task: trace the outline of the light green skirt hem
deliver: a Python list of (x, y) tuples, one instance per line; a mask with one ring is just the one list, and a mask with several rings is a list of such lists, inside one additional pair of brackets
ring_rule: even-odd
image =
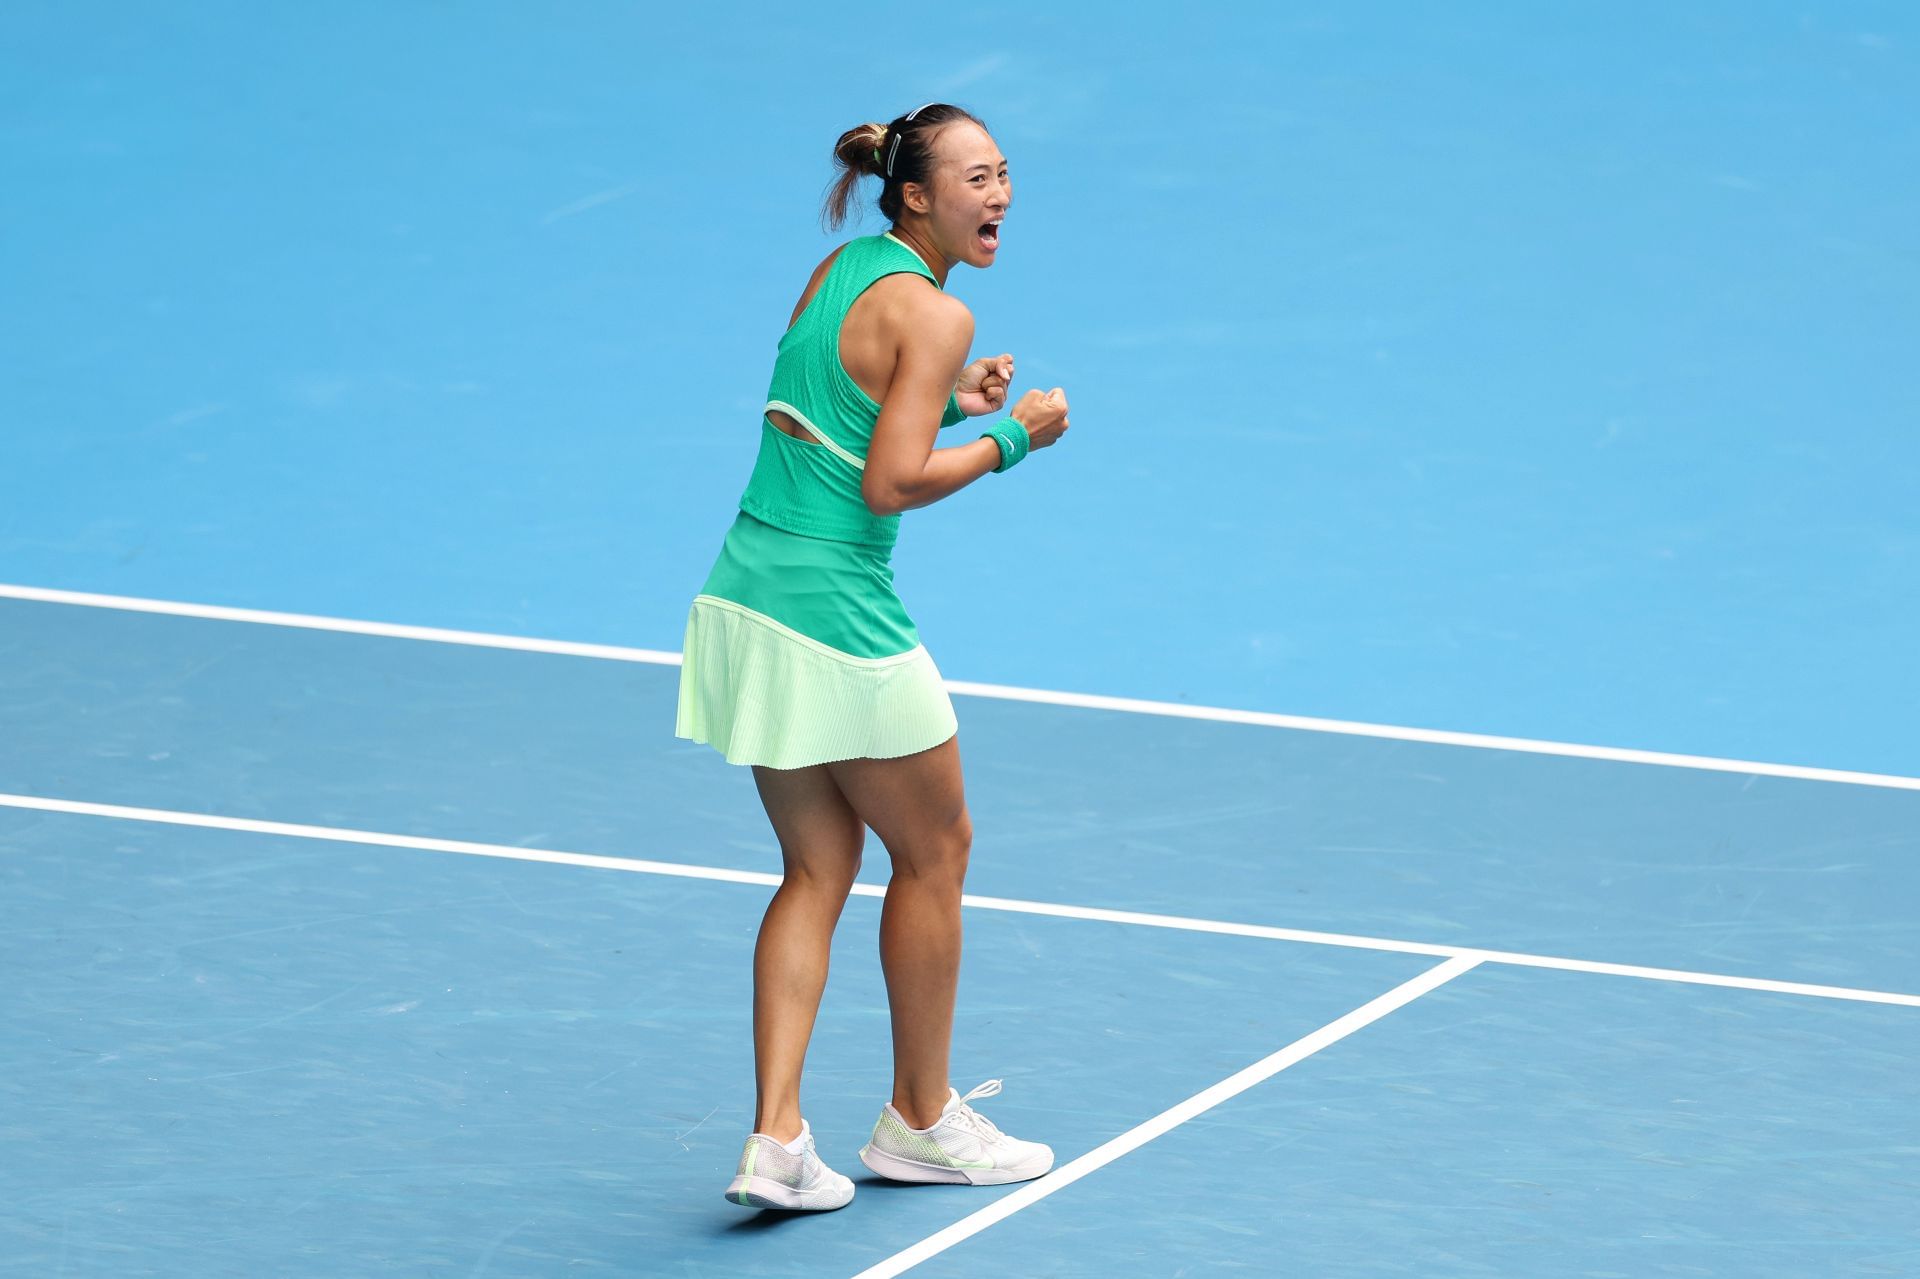
[(696, 597), (688, 618), (680, 678), (676, 736), (716, 747), (729, 763), (790, 769), (855, 758), (895, 758), (935, 747), (954, 735), (958, 725), (940, 674), (923, 646), (889, 657), (859, 658), (841, 652), (732, 601), (704, 595)]

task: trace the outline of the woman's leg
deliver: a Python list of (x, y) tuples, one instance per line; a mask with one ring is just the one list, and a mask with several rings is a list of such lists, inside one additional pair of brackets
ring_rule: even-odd
[(755, 952), (753, 1017), (756, 1073), (756, 1115), (753, 1130), (785, 1143), (801, 1134), (800, 1083), (804, 1058), (827, 977), (832, 933), (860, 866), (864, 826), (824, 765), (783, 771), (757, 766), (753, 770), (759, 792), (781, 847), (785, 877), (764, 915)]
[(899, 759), (846, 761), (827, 765), (854, 812), (880, 836), (890, 855), (893, 871), (882, 912), (880, 946), (890, 1005), (895, 1059), (893, 1104), (910, 1125), (921, 1129), (936, 1123), (949, 1096), (948, 1065), (961, 945), (961, 891), (971, 845), (971, 821), (966, 807), (957, 738), (932, 749)]

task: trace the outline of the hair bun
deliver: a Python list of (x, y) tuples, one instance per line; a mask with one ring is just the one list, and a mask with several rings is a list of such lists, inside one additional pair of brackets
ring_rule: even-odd
[(841, 164), (857, 174), (883, 176), (884, 172), (883, 147), (887, 137), (887, 124), (868, 123), (856, 127), (843, 134), (836, 149), (836, 157)]

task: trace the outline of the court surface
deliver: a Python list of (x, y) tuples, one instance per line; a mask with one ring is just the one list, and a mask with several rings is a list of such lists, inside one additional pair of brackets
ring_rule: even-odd
[[(521, 7), (281, 9), (196, 2), (163, 10), (21, 4), (0, 15), (0, 271), (0, 976), (0, 1273), (31, 1275), (1920, 1276), (1920, 680), (1920, 460), (1910, 362), (1920, 290), (1920, 23), (1900, 6), (1236, 7), (1180, 14), (1073, 5), (980, 13), (981, 38), (908, 40), (850, 73), (777, 94), (793, 65), (831, 66), (874, 10), (578, 6), (564, 23)], [(854, 1159), (890, 1080), (874, 932), (886, 859), (875, 845), (842, 925), (805, 1096), (823, 1156), (859, 1183), (848, 1210), (814, 1217), (748, 1213), (721, 1202), (751, 1116), (749, 949), (779, 861), (747, 774), (670, 736), (679, 628), (749, 468), (766, 357), (824, 238), (811, 220), (836, 132), (938, 95), (978, 108), (1011, 158), (1018, 192), (1000, 265), (951, 282), (1027, 383), (1066, 385), (1079, 427), (1059, 449), (906, 521), (897, 578), (956, 695), (976, 833), (954, 1083), (1005, 1080), (987, 1115), (1059, 1152), (1057, 1172), (1021, 1188), (893, 1187)]]

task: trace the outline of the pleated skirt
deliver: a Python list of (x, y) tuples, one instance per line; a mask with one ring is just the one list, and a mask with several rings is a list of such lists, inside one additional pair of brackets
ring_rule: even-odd
[(743, 512), (730, 530), (711, 574), (689, 610), (679, 688), (676, 736), (717, 748), (729, 763), (789, 769), (855, 758), (894, 759), (939, 745), (954, 735), (958, 723), (939, 673), (893, 588), (887, 549), (797, 535), (768, 525)]

